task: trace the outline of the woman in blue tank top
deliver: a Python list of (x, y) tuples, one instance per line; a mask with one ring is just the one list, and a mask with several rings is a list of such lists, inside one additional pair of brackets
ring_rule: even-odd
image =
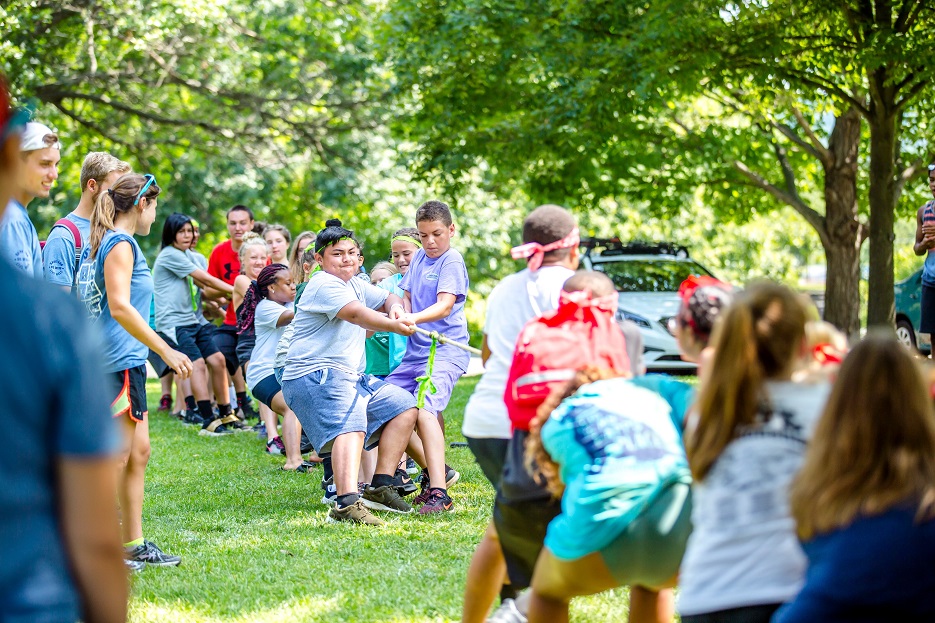
[(101, 194), (92, 212), (89, 244), (83, 253), (78, 278), (79, 292), (100, 335), (106, 383), (114, 417), (120, 419), (125, 441), (121, 457), (118, 493), (122, 514), (122, 531), (128, 567), (137, 571), (147, 564), (159, 566), (178, 565), (181, 558), (168, 555), (142, 536), (142, 513), (145, 470), (150, 454), (146, 398), (146, 362), (149, 349), (154, 351), (183, 379), (192, 373), (192, 363), (187, 356), (170, 348), (149, 325), (147, 319), (153, 292), (153, 280), (145, 258), (133, 235), (148, 235), (156, 216), (157, 196), (161, 192), (153, 176), (130, 173), (119, 178), (109, 190)]

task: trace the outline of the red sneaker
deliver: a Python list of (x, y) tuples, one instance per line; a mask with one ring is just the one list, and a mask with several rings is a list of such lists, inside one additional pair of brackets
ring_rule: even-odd
[(424, 515), (441, 512), (449, 512), (454, 510), (453, 502), (447, 494), (446, 490), (434, 488), (429, 490), (428, 498), (424, 505), (419, 509), (419, 513)]

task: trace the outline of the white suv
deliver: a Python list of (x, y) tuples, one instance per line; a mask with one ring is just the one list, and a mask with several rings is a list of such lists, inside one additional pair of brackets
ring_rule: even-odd
[(682, 360), (674, 337), (668, 330), (668, 320), (677, 314), (681, 302), (678, 293), (679, 285), (690, 275), (714, 276), (701, 265), (690, 259), (686, 248), (668, 243), (622, 243), (618, 238), (608, 239), (586, 238), (581, 241), (582, 268), (603, 272), (610, 277), (619, 293), (618, 317), (628, 319), (640, 327), (644, 343), (644, 362), (648, 371), (694, 372), (696, 365)]

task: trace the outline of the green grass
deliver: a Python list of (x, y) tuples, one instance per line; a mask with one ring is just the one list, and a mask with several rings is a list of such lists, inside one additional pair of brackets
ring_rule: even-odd
[[(279, 472), (283, 459), (263, 453), (263, 443), (251, 432), (223, 438), (205, 438), (166, 415), (152, 411), (150, 421), (153, 451), (147, 474), (143, 523), (146, 536), (169, 552), (184, 557), (179, 568), (148, 568), (134, 577), (130, 609), (132, 621), (214, 622), (317, 621), (458, 621), (466, 572), (474, 549), (490, 517), (493, 492), (467, 449), (448, 449), (448, 462), (461, 472), (463, 478), (451, 491), (458, 512), (428, 517), (416, 515), (388, 517), (388, 526), (377, 528), (324, 523), (327, 508), (321, 504), (320, 468), (307, 475)], [(573, 621), (624, 620), (627, 602), (625, 589), (573, 602)], [(460, 431), (464, 405), (478, 379), (466, 378), (459, 383), (445, 417), (448, 441), (463, 441)], [(153, 381), (148, 384), (150, 406), (158, 405), (159, 385)]]

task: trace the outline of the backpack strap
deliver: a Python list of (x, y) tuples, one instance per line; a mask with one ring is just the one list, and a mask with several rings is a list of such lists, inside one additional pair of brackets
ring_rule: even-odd
[(79, 230), (76, 224), (69, 219), (65, 218), (61, 218), (53, 225), (52, 230), (58, 227), (63, 227), (71, 233), (75, 244), (75, 256), (73, 278), (73, 289), (77, 281), (77, 276), (82, 254), (83, 241)]

